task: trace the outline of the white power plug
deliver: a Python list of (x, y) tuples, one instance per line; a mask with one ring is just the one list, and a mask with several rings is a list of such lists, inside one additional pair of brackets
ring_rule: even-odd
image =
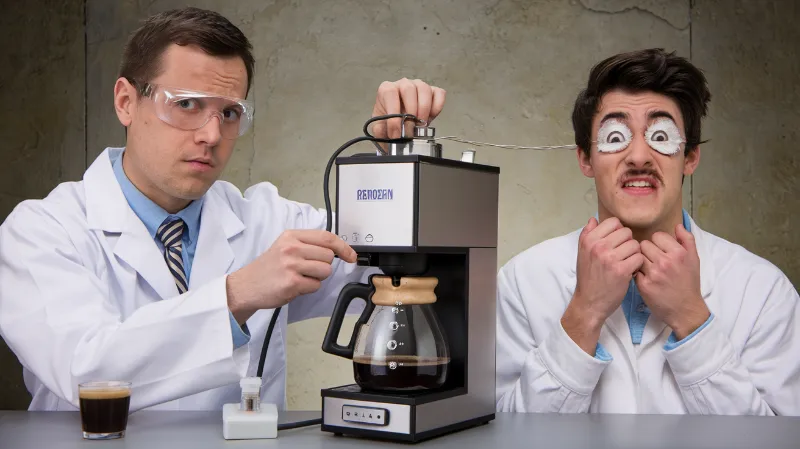
[(278, 412), (275, 404), (260, 404), (260, 395), (261, 379), (257, 377), (241, 379), (240, 384), (242, 391), (241, 402), (237, 404), (223, 404), (223, 437), (228, 440), (233, 439), (271, 439), (277, 437), (278, 419)]

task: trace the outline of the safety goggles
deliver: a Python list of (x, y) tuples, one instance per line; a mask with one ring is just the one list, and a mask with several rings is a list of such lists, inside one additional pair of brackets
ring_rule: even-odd
[(156, 114), (161, 120), (170, 125), (183, 130), (195, 130), (203, 127), (213, 118), (218, 118), (220, 125), (220, 135), (226, 139), (235, 139), (245, 134), (253, 124), (254, 105), (250, 102), (232, 97), (221, 96), (209, 93), (154, 84), (146, 83), (139, 88), (140, 93), (153, 101)]

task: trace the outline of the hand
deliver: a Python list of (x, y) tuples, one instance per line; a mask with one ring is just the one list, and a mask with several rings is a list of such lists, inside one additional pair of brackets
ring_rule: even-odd
[(653, 314), (670, 326), (679, 340), (683, 339), (703, 324), (711, 314), (702, 297), (700, 287), (700, 263), (693, 235), (680, 224), (676, 226), (676, 239), (664, 232), (658, 232), (654, 234), (651, 241), (643, 241), (641, 245), (645, 260), (640, 273), (636, 275), (636, 282), (643, 299)]
[(581, 233), (579, 240), (577, 263), (577, 285), (574, 295), (561, 320), (562, 325), (569, 336), (588, 354), (593, 356), (603, 323), (621, 304), (634, 273), (639, 270), (644, 260), (639, 243), (633, 239), (631, 230), (623, 226), (617, 218), (611, 218), (598, 225), (596, 219), (592, 217)]
[[(384, 81), (379, 87), (372, 116), (406, 113), (414, 116), (429, 123), (437, 117), (444, 107), (446, 91), (440, 88), (432, 86), (418, 79), (410, 80), (404, 78), (395, 82)], [(371, 131), (374, 136), (380, 138), (399, 138), (401, 134), (401, 118), (375, 122)]]
[(334, 255), (338, 255), (342, 260), (352, 263), (356, 262), (356, 252), (336, 235), (323, 230), (293, 230), (284, 232), (267, 251), (249, 264), (228, 276), (226, 286), (229, 308), (237, 321), (242, 324), (259, 309), (272, 309), (286, 304), (298, 296), (315, 292), (320, 288), (322, 281), (331, 275)]

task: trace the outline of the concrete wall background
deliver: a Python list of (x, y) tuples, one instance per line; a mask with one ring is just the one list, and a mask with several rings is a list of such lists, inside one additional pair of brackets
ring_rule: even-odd
[[(272, 181), (286, 197), (322, 206), (321, 181), (323, 168), (332, 150), (357, 134), (370, 114), (376, 88), (382, 80), (419, 77), (448, 90), (446, 110), (435, 123), (440, 135), (458, 135), (472, 140), (529, 145), (572, 144), (571, 105), (594, 62), (618, 52), (657, 45), (691, 58), (708, 74), (713, 96), (711, 116), (704, 127), (704, 137), (712, 140), (704, 148), (699, 172), (684, 185), (685, 205), (705, 229), (736, 242), (779, 265), (797, 285), (800, 281), (800, 238), (792, 231), (798, 225), (799, 161), (794, 145), (800, 123), (798, 108), (798, 7), (792, 2), (699, 0), (529, 1), (432, 0), (425, 2), (287, 0), (194, 1), (157, 0), (148, 2), (91, 0), (75, 2), (34, 0), (3, 14), (3, 32), (21, 42), (0, 70), (0, 93), (9, 105), (21, 105), (28, 127), (11, 126), (20, 108), (3, 110), (6, 160), (30, 155), (0, 169), (0, 219), (22, 198), (41, 197), (60, 180), (79, 179), (84, 166), (107, 146), (124, 145), (124, 134), (112, 110), (112, 89), (125, 38), (146, 15), (187, 4), (218, 10), (243, 29), (254, 44), (257, 66), (251, 97), (257, 104), (255, 131), (239, 141), (224, 178), (243, 188), (260, 181)], [(572, 151), (539, 152), (478, 148), (478, 161), (501, 166), (500, 263), (533, 244), (578, 228), (597, 207), (592, 180), (581, 177)], [(319, 349), (328, 320), (320, 319), (290, 326), (287, 398), (291, 409), (319, 409), (319, 388), (353, 381), (349, 361), (322, 354)], [(28, 400), (15, 383), (0, 389), (0, 408), (18, 407)], [(0, 380), (20, 378), (14, 356), (0, 351)], [(18, 36), (40, 36), (38, 27), (19, 27), (22, 19), (45, 24), (50, 45), (34, 45)], [(445, 142), (445, 157), (457, 157), (466, 146)], [(36, 135), (42, 142), (40, 152), (28, 150)], [(36, 167), (36, 182), (23, 174)], [(33, 96), (38, 100), (32, 105), (20, 99)], [(83, 133), (83, 107), (86, 111), (85, 139)], [(69, 119), (77, 109), (81, 121)]]
[[(59, 182), (79, 179), (85, 168), (85, 92), (83, 2), (47, 0), (0, 1), (0, 39), (3, 43), (0, 56), (0, 135), (2, 162), (0, 166), (0, 220), (4, 220), (18, 202), (28, 198), (42, 198)], [(31, 400), (24, 387), (21, 369), (15, 357), (0, 339), (0, 408), (26, 408)]]
[(704, 137), (712, 140), (703, 149), (701, 164), (694, 177), (694, 212), (701, 225), (722, 237), (740, 244), (776, 264), (788, 275), (796, 287), (800, 287), (800, 233), (800, 156), (795, 143), (800, 137), (800, 83), (800, 30), (795, 24), (800, 17), (800, 3), (751, 1), (730, 3), (723, 0), (697, 1), (693, 13), (693, 58), (705, 69), (712, 91), (710, 118), (705, 125)]

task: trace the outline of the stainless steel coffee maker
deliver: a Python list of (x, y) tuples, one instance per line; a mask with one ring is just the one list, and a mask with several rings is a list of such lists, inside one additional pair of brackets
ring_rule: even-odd
[[(387, 153), (336, 158), (336, 232), (358, 252), (358, 265), (377, 267), (382, 274), (373, 276), (369, 284), (349, 284), (342, 291), (323, 344), (323, 351), (353, 359), (356, 383), (322, 390), (322, 430), (338, 434), (414, 442), (488, 422), (495, 418), (495, 325), (499, 168), (472, 162), (473, 152), (465, 152), (461, 160), (444, 159), (433, 127), (416, 126), (411, 142), (389, 144)], [(346, 305), (358, 296), (368, 302), (347, 347), (336, 343)]]

